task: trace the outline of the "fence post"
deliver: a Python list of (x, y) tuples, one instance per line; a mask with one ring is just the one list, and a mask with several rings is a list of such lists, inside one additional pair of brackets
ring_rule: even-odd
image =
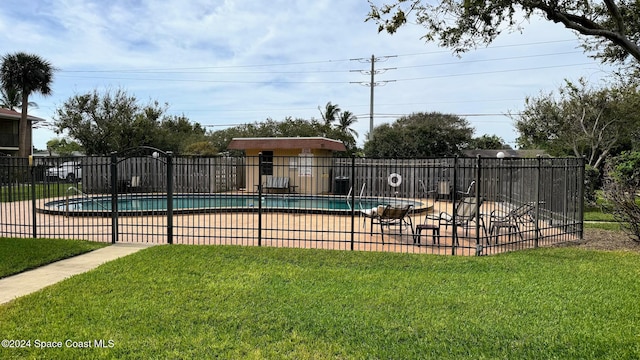
[(582, 240), (584, 239), (584, 209), (585, 187), (585, 168), (586, 160), (584, 156), (577, 159), (580, 170), (580, 178), (578, 182), (579, 189), (578, 194), (578, 208), (579, 230), (579, 239)]
[(171, 151), (167, 151), (166, 155), (167, 157), (167, 195), (167, 240), (168, 244), (173, 244), (173, 154)]
[(262, 244), (262, 181), (261, 181), (263, 170), (263, 153), (259, 151), (258, 156), (258, 182), (257, 186), (258, 190), (258, 246), (260, 247)]
[(31, 187), (32, 219), (32, 234), (33, 238), (37, 238), (37, 227), (36, 204), (36, 200), (35, 177), (35, 170), (33, 162), (33, 157), (31, 154), (29, 157), (29, 164), (31, 180)]
[(117, 191), (117, 154), (114, 152), (112, 152), (111, 157), (111, 206), (112, 228), (112, 244), (115, 244), (118, 240), (118, 214)]
[(456, 207), (457, 195), (456, 197), (457, 181), (458, 155), (456, 155), (453, 160), (453, 170), (452, 191), (451, 196), (453, 208), (452, 215), (452, 220), (453, 224), (452, 228), (453, 232), (452, 245), (452, 255), (455, 255), (456, 249), (456, 244), (458, 243), (457, 224), (456, 226), (457, 221), (457, 217), (456, 215), (457, 211)]
[(351, 195), (351, 239), (350, 250), (353, 251), (354, 249), (355, 215), (355, 159), (355, 155), (351, 155), (351, 190), (352, 188)]
[[(481, 178), (480, 173), (482, 168), (481, 163), (481, 155), (477, 154), (476, 167), (475, 185), (476, 211), (476, 256), (480, 256), (483, 250), (483, 246), (480, 241), (480, 221), (484, 221), (483, 216), (480, 212), (480, 191), (481, 185), (480, 180)], [(486, 231), (486, 223), (485, 225), (485, 234), (483, 235), (487, 236)]]
[(535, 210), (534, 208), (535, 216), (534, 228), (535, 234), (534, 247), (538, 249), (539, 243), (539, 215), (540, 193), (541, 172), (542, 160), (541, 155), (537, 155), (537, 162), (536, 181), (535, 198), (536, 196)]

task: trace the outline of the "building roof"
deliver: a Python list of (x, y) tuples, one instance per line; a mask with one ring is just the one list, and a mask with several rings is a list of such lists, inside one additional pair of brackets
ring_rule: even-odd
[[(16, 111), (3, 108), (0, 108), (0, 119), (2, 119), (19, 120), (21, 117), (21, 113)], [(29, 115), (28, 115), (27, 119), (30, 120), (35, 123), (36, 122), (43, 122), (47, 120), (41, 118)]]
[(337, 151), (346, 151), (346, 148), (341, 141), (320, 137), (263, 137), (261, 138), (233, 138), (228, 146), (228, 149), (233, 150), (239, 150), (254, 149), (263, 150), (286, 149), (319, 149)]

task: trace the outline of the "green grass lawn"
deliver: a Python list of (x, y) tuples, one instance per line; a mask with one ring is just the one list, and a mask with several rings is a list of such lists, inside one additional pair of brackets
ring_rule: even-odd
[(584, 220), (587, 221), (597, 221), (614, 222), (616, 221), (613, 215), (609, 213), (606, 213), (599, 209), (596, 209), (592, 208), (590, 209), (585, 209), (584, 216)]
[(615, 222), (611, 222), (599, 221), (597, 222), (585, 222), (584, 224), (584, 228), (587, 229), (600, 229), (614, 231), (621, 231), (621, 223)]
[(583, 214), (583, 218), (585, 222), (584, 225), (585, 228), (595, 228), (607, 230), (613, 230), (617, 231), (621, 229), (620, 223), (614, 218), (613, 214), (602, 211), (602, 205), (605, 203), (601, 196), (598, 199), (599, 206), (586, 207)]
[[(36, 199), (55, 197), (62, 197), (66, 195), (70, 186), (82, 191), (82, 183), (54, 182), (49, 183), (35, 183), (35, 191)], [(0, 202), (8, 202), (30, 200), (32, 197), (31, 185), (27, 183), (17, 185), (13, 184), (8, 186), (4, 186), (0, 187)], [(69, 191), (69, 195), (77, 196), (77, 191)]]
[(0, 278), (38, 267), (42, 265), (73, 256), (106, 246), (109, 244), (72, 240), (50, 239), (28, 239), (0, 238)]
[[(194, 358), (250, 358), (333, 359), (338, 358), (425, 359), (479, 359), (484, 358), (529, 359), (606, 358), (625, 359), (640, 358), (640, 313), (638, 309), (640, 253), (586, 251), (573, 248), (536, 249), (488, 257), (461, 257), (292, 249), (174, 245), (149, 248), (0, 307), (0, 332), (4, 338), (30, 340), (31, 348), (0, 348), (0, 358)], [(62, 342), (62, 349), (35, 349), (36, 340)], [(86, 341), (92, 348), (68, 348)], [(96, 341), (111, 347), (95, 348)]]

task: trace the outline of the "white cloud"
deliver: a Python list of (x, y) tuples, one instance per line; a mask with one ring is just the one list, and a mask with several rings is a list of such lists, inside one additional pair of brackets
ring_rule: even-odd
[[(7, 0), (0, 9), (0, 54), (27, 51), (44, 57), (60, 69), (54, 80), (52, 98), (32, 97), (40, 106), (33, 114), (51, 120), (56, 108), (74, 94), (122, 87), (142, 101), (153, 100), (170, 103), (170, 112), (182, 114), (204, 125), (224, 125), (261, 121), (269, 117), (280, 121), (287, 116), (306, 118), (319, 117), (318, 107), (330, 101), (359, 115), (358, 130), (361, 144), (369, 128), (369, 88), (356, 82), (369, 83), (369, 76), (353, 70), (369, 70), (371, 65), (367, 60), (374, 54), (381, 59), (375, 63), (376, 69), (390, 68), (375, 77), (376, 82), (393, 81), (374, 88), (376, 124), (395, 121), (394, 115), (423, 111), (437, 111), (465, 115), (500, 114), (521, 110), (525, 97), (557, 89), (566, 77), (573, 79), (582, 76), (594, 81), (607, 76), (598, 63), (586, 57), (577, 47), (579, 43), (569, 31), (541, 19), (524, 24), (524, 34), (508, 34), (500, 37), (494, 45), (454, 57), (450, 51), (421, 41), (422, 28), (409, 24), (394, 35), (378, 34), (376, 24), (364, 22), (368, 8), (366, 1), (284, 1), (256, 2), (239, 0), (197, 1), (173, 0), (163, 1), (33, 0), (26, 5), (20, 0)], [(509, 117), (495, 116), (467, 116), (477, 134), (496, 134), (513, 143), (516, 136)], [(42, 148), (55, 133), (39, 129), (35, 133), (36, 146)], [(384, 55), (399, 55), (382, 61)], [(362, 57), (363, 62), (348, 60)]]

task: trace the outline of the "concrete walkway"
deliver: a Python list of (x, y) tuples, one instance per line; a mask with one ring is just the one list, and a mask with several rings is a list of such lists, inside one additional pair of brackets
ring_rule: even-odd
[(0, 280), (0, 304), (4, 304), (11, 301), (16, 298), (32, 293), (70, 277), (74, 275), (83, 273), (95, 268), (104, 263), (136, 252), (153, 245), (151, 244), (125, 243), (127, 244), (115, 244), (80, 255), (53, 263), (28, 271), (4, 278)]

